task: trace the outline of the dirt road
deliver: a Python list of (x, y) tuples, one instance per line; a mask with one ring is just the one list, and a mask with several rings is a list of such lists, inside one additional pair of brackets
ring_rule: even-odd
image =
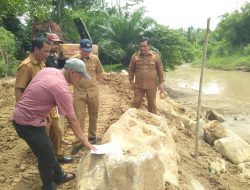
[[(11, 123), (11, 116), (14, 104), (14, 98), (13, 94), (14, 88), (14, 78), (5, 78), (0, 80), (0, 140), (0, 176), (1, 190), (38, 190), (42, 187), (36, 164), (36, 159), (31, 152), (26, 144), (16, 134)], [(194, 136), (181, 127), (179, 121), (174, 118), (168, 118), (169, 122), (169, 126), (175, 126), (177, 130), (174, 137), (180, 157), (179, 162), (179, 173), (180, 189), (187, 190), (191, 179), (195, 179), (201, 183), (206, 189), (221, 190), (243, 190), (250, 189), (250, 180), (239, 177), (239, 171), (235, 165), (227, 162), (227, 173), (219, 175), (210, 174), (208, 168), (210, 163), (217, 157), (222, 158), (211, 146), (203, 142), (200, 143), (201, 151), (197, 161), (191, 156), (194, 149)], [(106, 77), (107, 80), (103, 80), (100, 85), (100, 109), (98, 125), (98, 135), (101, 137), (112, 123), (116, 122), (119, 118), (130, 106), (132, 98), (132, 91), (129, 90), (129, 85), (126, 76), (122, 76), (116, 74)], [(67, 171), (75, 171), (79, 160), (85, 150), (82, 150), (75, 155), (74, 163), (61, 165)], [(176, 112), (182, 112), (191, 118), (195, 112), (189, 111), (190, 109), (182, 106), (175, 103), (173, 106)], [(74, 181), (58, 187), (59, 190), (74, 189)], [(65, 134), (65, 139), (71, 141), (74, 139), (70, 129), (66, 129)], [(70, 153), (72, 145), (64, 145), (64, 149), (66, 154)], [(167, 189), (179, 189), (166, 183)], [(146, 109), (144, 104), (142, 109)]]

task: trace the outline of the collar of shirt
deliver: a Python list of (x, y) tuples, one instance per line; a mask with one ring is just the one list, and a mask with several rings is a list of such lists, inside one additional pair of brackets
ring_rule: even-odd
[(43, 62), (38, 62), (31, 53), (29, 57), (31, 62), (36, 65), (39, 64), (43, 66), (46, 64)]
[(31, 53), (30, 55), (29, 58), (30, 56), (30, 61), (35, 64), (39, 64), (39, 63), (34, 57)]
[(87, 57), (83, 57), (81, 58), (83, 61), (88, 60), (90, 59), (90, 55)]
[(144, 56), (145, 55), (145, 56), (150, 55), (152, 55), (152, 52), (153, 51), (149, 50), (148, 54), (141, 54), (140, 50), (139, 53), (140, 56)]

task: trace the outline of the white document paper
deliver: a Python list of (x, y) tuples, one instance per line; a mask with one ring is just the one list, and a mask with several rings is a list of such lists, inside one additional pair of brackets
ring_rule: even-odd
[(97, 150), (95, 151), (91, 151), (93, 150), (89, 151), (93, 154), (122, 154), (123, 152), (121, 148), (117, 143), (111, 142), (109, 143), (98, 145), (93, 145)]

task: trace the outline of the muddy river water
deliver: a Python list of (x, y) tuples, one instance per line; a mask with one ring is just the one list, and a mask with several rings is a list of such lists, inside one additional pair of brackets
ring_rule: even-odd
[[(216, 109), (226, 110), (230, 110), (230, 114), (225, 114), (226, 121), (222, 124), (226, 127), (230, 129), (239, 135), (244, 139), (250, 143), (250, 72), (234, 71), (224, 71), (208, 69), (204, 69), (204, 74), (203, 85), (202, 89), (204, 100), (202, 97), (202, 104), (211, 104), (211, 108), (216, 107)], [(174, 88), (186, 90), (194, 90), (198, 91), (199, 87), (200, 75), (200, 68), (194, 68), (187, 64), (179, 67), (175, 70), (166, 73), (166, 84)], [(187, 105), (189, 101), (194, 101), (197, 106), (197, 96), (192, 98), (187, 97), (185, 98), (180, 98), (181, 102)]]
[[(203, 94), (211, 94), (224, 96), (230, 98), (241, 101), (250, 103), (250, 72), (234, 71), (224, 71), (208, 69), (204, 69), (203, 90)], [(179, 67), (174, 71), (168, 72), (166, 74), (168, 80), (176, 85), (181, 88), (189, 88), (197, 90), (199, 89), (200, 72), (200, 68), (193, 68), (188, 65), (184, 65)]]

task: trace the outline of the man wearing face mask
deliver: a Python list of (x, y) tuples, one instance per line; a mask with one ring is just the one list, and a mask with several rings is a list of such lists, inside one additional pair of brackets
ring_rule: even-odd
[[(58, 115), (57, 107), (53, 107), (49, 115), (48, 120), (48, 124), (46, 128), (48, 134), (53, 144), (58, 161), (62, 163), (69, 163), (73, 161), (73, 157), (71, 156), (65, 156), (63, 152), (62, 144), (63, 134), (63, 130), (60, 125), (59, 118), (60, 116), (63, 120), (64, 119), (63, 117)], [(62, 43), (62, 42), (57, 34), (53, 33), (49, 33), (48, 35), (47, 33), (47, 38), (51, 43), (51, 50), (49, 55), (45, 62), (46, 66), (47, 67), (58, 68), (58, 61), (57, 63), (58, 58), (57, 51), (58, 53), (59, 44)]]
[(162, 94), (164, 92), (164, 88), (163, 84), (164, 80), (164, 75), (162, 62), (159, 54), (151, 50), (150, 51), (151, 44), (149, 38), (143, 37), (140, 42), (140, 49), (138, 52), (134, 53), (131, 59), (128, 70), (131, 89), (134, 90), (134, 94), (133, 107), (140, 108), (145, 93), (147, 98), (148, 104), (148, 111), (157, 114), (156, 101), (156, 97), (157, 87)]
[(57, 34), (53, 33), (49, 33), (48, 35), (47, 33), (47, 38), (51, 43), (51, 51), (47, 59), (46, 60), (45, 65), (46, 63), (46, 67), (49, 67), (58, 68), (58, 63), (57, 61), (58, 57), (57, 53), (58, 53), (59, 44), (62, 43), (62, 42)]

